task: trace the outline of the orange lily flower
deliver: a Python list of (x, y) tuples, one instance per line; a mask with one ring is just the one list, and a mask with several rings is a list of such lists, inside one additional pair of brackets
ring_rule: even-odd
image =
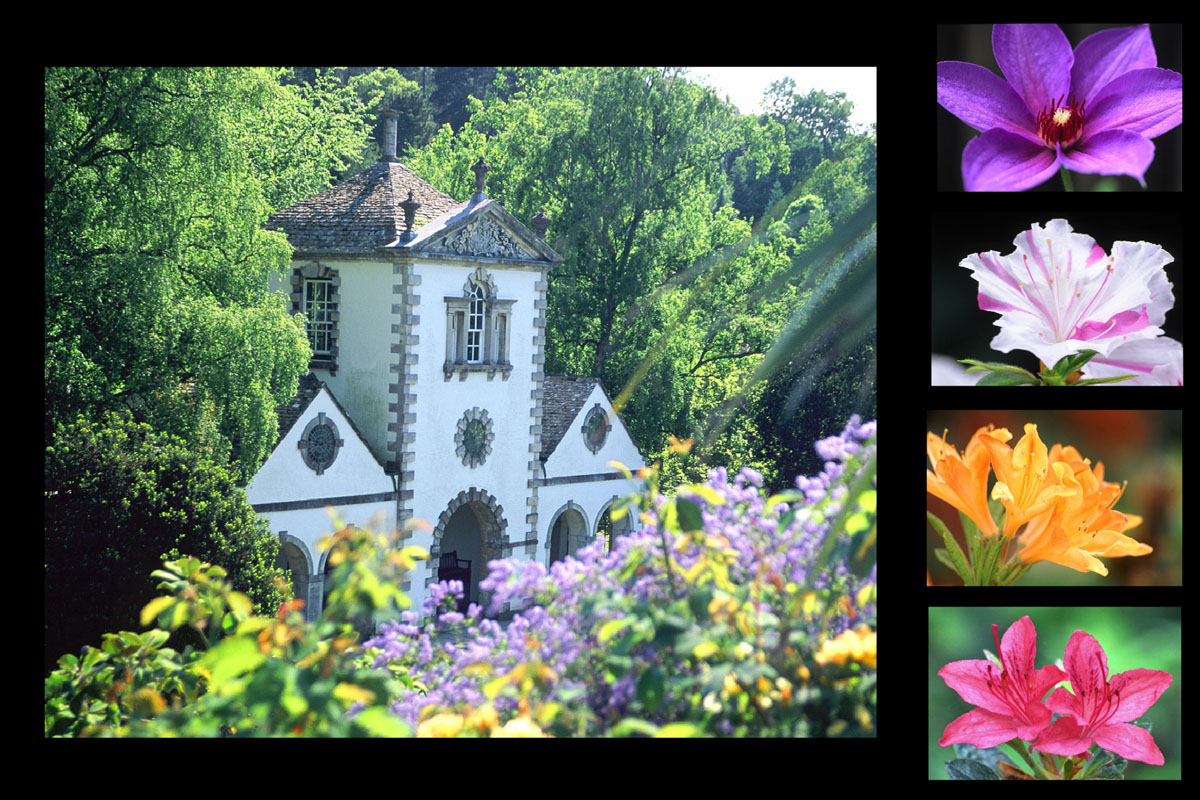
[(1108, 570), (1098, 557), (1140, 556), (1152, 552), (1153, 547), (1123, 534), (1143, 522), (1140, 516), (1118, 512), (1112, 509), (1124, 491), (1124, 486), (1103, 481), (1103, 463), (1094, 470), (1085, 461), (1064, 460), (1051, 462), (1052, 470), (1065, 486), (1073, 490), (1061, 502), (1032, 520), (1020, 537), (1023, 546), (1020, 555), (1022, 562), (1050, 561), (1083, 572), (1091, 571), (1107, 576)]
[[(1052, 508), (1063, 498), (1074, 494), (1076, 490), (1060, 481), (1055, 471), (1051, 470), (1048, 450), (1038, 435), (1036, 424), (1028, 423), (1024, 426), (1025, 434), (1013, 449), (1005, 443), (1009, 437), (1000, 439), (993, 434), (984, 434), (980, 439), (990, 453), (992, 467), (996, 475), (996, 482), (992, 490), (992, 498), (1001, 500), (1007, 510), (1004, 529), (1004, 536), (1012, 537), (1019, 527)], [(1064, 463), (1063, 469), (1070, 471), (1070, 467)]]
[(945, 441), (945, 434), (940, 438), (931, 433), (927, 434), (927, 452), (933, 471), (927, 469), (927, 491), (962, 512), (976, 524), (984, 535), (995, 535), (999, 529), (988, 510), (987, 495), (987, 483), (989, 468), (989, 450), (981, 443), (985, 435), (1003, 443), (1012, 437), (1009, 431), (1003, 428), (996, 429), (989, 425), (975, 431), (961, 458), (954, 447)]

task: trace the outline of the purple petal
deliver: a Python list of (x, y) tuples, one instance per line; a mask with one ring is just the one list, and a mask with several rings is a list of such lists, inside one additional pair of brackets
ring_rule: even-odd
[(937, 63), (937, 87), (938, 103), (965, 123), (981, 132), (997, 127), (1027, 136), (1033, 141), (1040, 141), (1034, 129), (1034, 118), (1022, 99), (1009, 84), (982, 66), (964, 62), (946, 61)]
[(1087, 108), (1085, 130), (1087, 135), (1109, 129), (1125, 129), (1139, 133), (1147, 138), (1154, 138), (1182, 123), (1182, 74), (1156, 67), (1131, 71), (1113, 80), (1097, 92), (1094, 100)]
[(1005, 77), (1025, 102), (1026, 106), (1035, 114), (1071, 91), (1071, 70), (1074, 63), (1074, 54), (1067, 38), (1057, 24), (1011, 24), (994, 26), (992, 39), (994, 55)]
[(1058, 165), (1056, 152), (1014, 133), (998, 128), (994, 128), (969, 141), (963, 153), (962, 166), (965, 191), (1021, 191), (1042, 183), (1053, 175)]
[(1144, 173), (1153, 160), (1155, 148), (1153, 142), (1140, 134), (1127, 130), (1111, 129), (1092, 135), (1062, 154), (1062, 160), (1068, 169), (1077, 172), (1110, 175), (1125, 174), (1134, 177), (1145, 187)]
[(1088, 106), (1092, 104), (1093, 95), (1113, 80), (1129, 71), (1157, 66), (1156, 54), (1151, 38), (1148, 23), (1139, 26), (1102, 30), (1086, 38), (1077, 45), (1074, 51), (1075, 61), (1072, 70), (1072, 90), (1078, 99), (1087, 101)]

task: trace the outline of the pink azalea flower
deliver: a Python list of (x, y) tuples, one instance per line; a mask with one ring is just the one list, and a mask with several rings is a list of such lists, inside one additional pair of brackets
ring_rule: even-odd
[[(1175, 259), (1159, 245), (1145, 242), (1114, 242), (1111, 256), (1090, 236), (1074, 232), (1066, 220), (1054, 219), (1043, 227), (1036, 223), (1014, 239), (1015, 251), (1005, 257), (994, 251), (969, 255), (959, 265), (972, 270), (979, 287), (978, 298), (979, 308), (1001, 314), (995, 324), (1002, 329), (990, 345), (1004, 354), (1019, 348), (1033, 353), (1047, 366), (1052, 366), (1062, 357), (1086, 349), (1096, 351), (1104, 361), (1120, 346), (1161, 336), (1166, 314), (1174, 305), (1174, 296), (1164, 266)], [(1162, 350), (1140, 350), (1130, 359), (1156, 355), (1170, 359), (1169, 347), (1161, 344)]]
[(1155, 146), (1150, 140), (1182, 123), (1182, 75), (1159, 67), (1148, 25), (1104, 30), (1085, 38), (1073, 51), (1063, 31), (1056, 24), (994, 25), (992, 40), (994, 56), (1007, 81), (979, 65), (951, 60), (937, 63), (938, 104), (981, 133), (965, 147), (961, 164), (966, 191), (1021, 191), (1043, 183), (1062, 166), (1075, 172), (1133, 176), (1145, 187), (1144, 174), (1154, 157)]
[(1050, 711), (1063, 715), (1044, 731), (1033, 746), (1042, 752), (1064, 756), (1074, 756), (1087, 751), (1093, 742), (1127, 759), (1161, 766), (1165, 759), (1148, 731), (1130, 723), (1143, 715), (1172, 683), (1173, 676), (1163, 670), (1134, 669), (1109, 677), (1106, 655), (1094, 637), (1081, 630), (1075, 630), (1067, 645), (1064, 661), (1074, 694), (1058, 687), (1047, 699), (1045, 705)]
[(1050, 723), (1053, 715), (1041, 702), (1047, 691), (1068, 676), (1058, 666), (1048, 665), (1040, 669), (1035, 668), (1036, 630), (1029, 617), (1025, 616), (1013, 623), (1000, 641), (997, 625), (991, 626), (1003, 668), (999, 668), (990, 660), (965, 660), (948, 663), (937, 674), (966, 701), (979, 707), (956, 719), (947, 726), (938, 744), (944, 746), (966, 742), (982, 748), (989, 748), (1016, 738), (1033, 741)]

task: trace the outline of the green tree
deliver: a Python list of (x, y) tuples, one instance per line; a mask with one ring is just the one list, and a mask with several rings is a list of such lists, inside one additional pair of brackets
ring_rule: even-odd
[(291, 316), (281, 297), (268, 293), (268, 277), (286, 266), (291, 251), (283, 235), (260, 228), (271, 211), (327, 187), (334, 172), (362, 150), (368, 134), (363, 103), (353, 89), (328, 80), (313, 86), (280, 84), (281, 73), (264, 69), (47, 68), (45, 91), (45, 437), (81, 413), (95, 419), (106, 410), (123, 410), (161, 430), (176, 433), (222, 462), (237, 455), (243, 481), (255, 471), (276, 441), (275, 407), (291, 396), (310, 356), (301, 318)]
[(135, 423), (110, 413), (98, 424), (82, 420), (58, 428), (45, 457), (45, 611), (47, 668), (64, 653), (77, 653), (83, 645), (97, 645), (103, 633), (113, 630), (138, 630), (141, 605), (155, 594), (156, 581), (149, 574), (164, 561), (188, 554), (225, 568), (233, 585), (251, 598), (258, 613), (272, 614), (291, 594), (275, 580), (283, 575), (275, 565), (279, 543), (262, 518), (254, 512), (226, 469), (187, 447), (181, 439), (156, 433), (146, 424)]
[[(779, 473), (756, 428), (762, 422), (757, 404), (766, 402), (765, 377), (796, 356), (785, 348), (810, 346), (801, 334), (811, 329), (810, 303), (834, 314), (860, 308), (826, 303), (851, 265), (858, 262), (874, 222), (873, 211), (859, 213), (872, 195), (873, 151), (830, 128), (831, 160), (821, 161), (819, 144), (804, 173), (788, 178), (789, 152), (782, 120), (741, 115), (677, 70), (626, 69), (504, 70), (484, 99), (471, 98), (471, 118), (457, 130), (445, 125), (427, 147), (409, 151), (409, 165), (441, 189), (463, 199), (472, 191), (471, 165), (482, 155), (491, 167), (487, 192), (524, 220), (543, 209), (554, 219), (548, 241), (566, 260), (551, 273), (546, 336), (546, 370), (599, 376), (614, 394), (635, 439), (649, 450), (680, 461), (667, 445), (668, 437), (702, 439), (697, 451), (705, 461), (757, 468), (774, 480)], [(747, 218), (719, 200), (752, 174), (756, 180), (771, 174), (771, 212), (752, 230)], [(686, 474), (698, 477), (699, 464), (691, 462)]]

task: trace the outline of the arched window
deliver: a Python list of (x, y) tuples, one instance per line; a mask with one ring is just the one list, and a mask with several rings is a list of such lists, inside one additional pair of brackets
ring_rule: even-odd
[(483, 285), (476, 284), (470, 296), (466, 337), (466, 362), (474, 364), (483, 363), (483, 342), (486, 313), (486, 295)]

